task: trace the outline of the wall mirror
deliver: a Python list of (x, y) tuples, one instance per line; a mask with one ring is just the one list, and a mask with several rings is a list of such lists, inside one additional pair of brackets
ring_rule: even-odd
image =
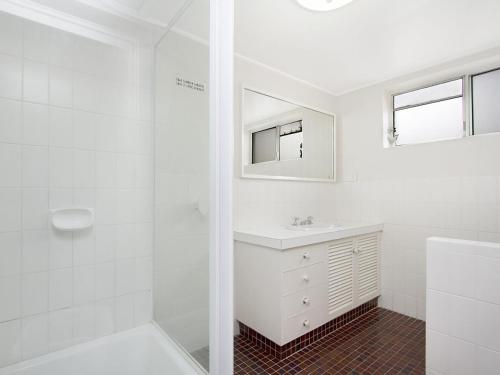
[(253, 178), (318, 181), (331, 182), (335, 181), (335, 115), (309, 108), (248, 88), (243, 88), (242, 103), (242, 178)]

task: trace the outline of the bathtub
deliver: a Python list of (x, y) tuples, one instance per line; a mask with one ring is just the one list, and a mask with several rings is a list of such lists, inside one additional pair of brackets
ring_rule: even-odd
[(197, 375), (206, 374), (189, 356), (182, 351), (157, 327), (153, 324), (148, 324), (131, 330), (119, 333), (56, 352), (0, 369), (0, 375)]

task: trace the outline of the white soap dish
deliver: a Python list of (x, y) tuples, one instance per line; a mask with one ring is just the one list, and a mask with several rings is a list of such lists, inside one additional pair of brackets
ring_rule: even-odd
[(51, 217), (52, 225), (57, 229), (61, 231), (72, 231), (83, 230), (92, 227), (94, 220), (94, 209), (88, 208), (62, 208), (60, 209), (55, 209), (51, 210)]

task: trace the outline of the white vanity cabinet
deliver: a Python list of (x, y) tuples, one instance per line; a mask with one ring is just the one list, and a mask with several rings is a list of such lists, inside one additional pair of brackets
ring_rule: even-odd
[(254, 243), (235, 241), (235, 285), (236, 319), (281, 346), (380, 295), (380, 250), (381, 230), (361, 234), (324, 242), (287, 249), (278, 249)]

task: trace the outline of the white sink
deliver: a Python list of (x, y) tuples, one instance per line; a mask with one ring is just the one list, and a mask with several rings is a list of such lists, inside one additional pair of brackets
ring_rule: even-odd
[(314, 224), (302, 225), (287, 225), (286, 229), (294, 231), (304, 232), (321, 231), (325, 231), (335, 229), (340, 229), (339, 225), (332, 224), (318, 223), (312, 223)]

